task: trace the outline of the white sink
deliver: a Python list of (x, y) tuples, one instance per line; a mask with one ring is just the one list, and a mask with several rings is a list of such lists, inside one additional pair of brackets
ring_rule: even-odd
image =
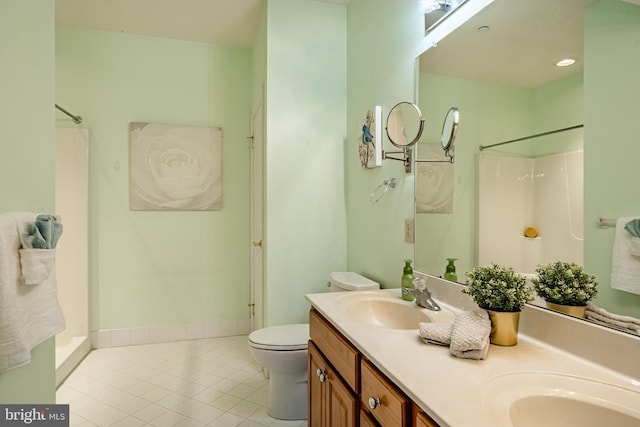
[(413, 302), (405, 301), (397, 296), (392, 296), (388, 293), (364, 292), (359, 292), (350, 295), (340, 300), (340, 305), (347, 316), (354, 320), (375, 326), (392, 329), (418, 329), (421, 322), (454, 322), (455, 314), (445, 308), (438, 312), (419, 307)]
[(599, 427), (603, 426), (636, 427), (640, 425), (640, 389), (637, 390), (603, 382), (569, 375), (535, 372), (524, 372), (504, 375), (493, 379), (485, 385), (482, 396), (482, 403), (494, 426), (533, 427)]

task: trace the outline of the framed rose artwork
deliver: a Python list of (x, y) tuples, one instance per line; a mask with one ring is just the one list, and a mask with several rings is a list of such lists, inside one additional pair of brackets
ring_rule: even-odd
[(130, 127), (130, 206), (132, 210), (220, 210), (222, 199), (221, 165), (222, 145), (222, 129), (217, 127), (182, 126), (139, 122), (131, 122)]
[(415, 163), (416, 167), (415, 176), (415, 203), (416, 213), (453, 213), (454, 172), (453, 163), (449, 162), (442, 149), (441, 144), (417, 144), (417, 159), (430, 159), (441, 160), (441, 162), (419, 162)]
[(361, 123), (358, 134), (358, 150), (360, 162), (362, 168), (370, 168), (382, 166), (382, 106), (375, 106), (367, 111)]

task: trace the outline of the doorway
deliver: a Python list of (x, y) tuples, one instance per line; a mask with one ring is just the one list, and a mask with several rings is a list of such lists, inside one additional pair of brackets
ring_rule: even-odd
[(264, 256), (265, 244), (263, 227), (264, 223), (264, 186), (264, 121), (263, 88), (253, 105), (251, 116), (251, 134), (249, 138), (251, 155), (251, 300), (250, 304), (251, 312), (251, 330), (261, 329), (265, 324), (264, 311), (265, 302), (264, 275)]

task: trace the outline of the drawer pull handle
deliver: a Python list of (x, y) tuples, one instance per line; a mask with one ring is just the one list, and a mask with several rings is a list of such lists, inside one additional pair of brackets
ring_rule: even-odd
[(368, 404), (370, 408), (370, 409), (374, 410), (376, 407), (380, 406), (380, 399), (378, 398), (370, 397), (368, 400)]
[(324, 382), (328, 377), (326, 373), (324, 373), (319, 367), (316, 372), (316, 375), (319, 377), (320, 381), (320, 382)]

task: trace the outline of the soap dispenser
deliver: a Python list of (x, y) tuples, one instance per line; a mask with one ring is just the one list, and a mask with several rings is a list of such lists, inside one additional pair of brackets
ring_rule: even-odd
[(402, 290), (401, 294), (403, 299), (409, 301), (413, 301), (414, 297), (413, 293), (403, 291), (407, 288), (412, 289), (414, 288), (413, 279), (413, 269), (411, 265), (412, 260), (406, 258), (401, 281), (401, 286)]
[(457, 276), (455, 262), (458, 258), (447, 258), (448, 264), (447, 264), (445, 273), (444, 277), (445, 279), (450, 281), (457, 282)]

